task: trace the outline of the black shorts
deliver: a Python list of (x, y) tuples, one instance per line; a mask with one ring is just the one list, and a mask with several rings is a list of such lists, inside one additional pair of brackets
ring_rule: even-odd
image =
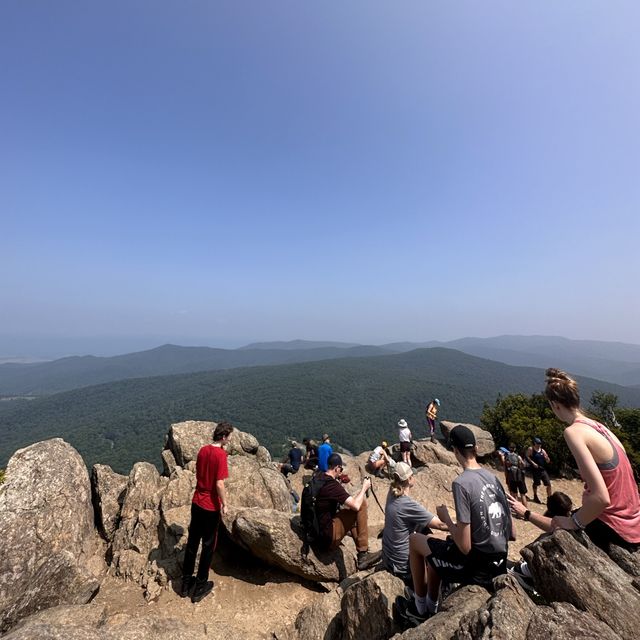
[(632, 553), (640, 549), (640, 543), (631, 543), (623, 539), (617, 532), (604, 522), (597, 518), (585, 526), (585, 532), (594, 544), (606, 552), (608, 552), (611, 544), (618, 546)]
[(410, 451), (411, 447), (411, 443), (409, 442), (400, 442), (400, 451), (402, 452), (406, 452)]
[(507, 481), (509, 491), (513, 494), (527, 495), (527, 487), (524, 478), (518, 480), (509, 478)]
[(551, 484), (549, 476), (545, 469), (536, 468), (532, 468), (533, 482), (534, 487), (540, 486), (540, 484), (544, 484), (544, 486), (549, 487)]
[(486, 586), (492, 582), (494, 578), (507, 572), (507, 552), (489, 554), (476, 551), (472, 549), (468, 555), (463, 554), (458, 548), (452, 538), (448, 537), (445, 541), (432, 537), (427, 541), (432, 554), (425, 560), (436, 572), (443, 582), (456, 583), (464, 585), (475, 584)]

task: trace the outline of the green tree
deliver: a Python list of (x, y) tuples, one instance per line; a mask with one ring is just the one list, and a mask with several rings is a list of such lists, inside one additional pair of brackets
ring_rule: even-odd
[(551, 410), (545, 397), (539, 393), (529, 396), (522, 394), (513, 394), (498, 398), (494, 407), (485, 404), (480, 424), (492, 434), (497, 446), (507, 446), (511, 442), (515, 443), (519, 451), (523, 452), (529, 447), (534, 436), (540, 437), (551, 459), (550, 470), (557, 472), (566, 472), (575, 465), (563, 436), (563, 426), (557, 419)]
[(1, 469), (0, 470), (0, 484), (3, 484), (5, 480), (5, 471)]
[(592, 393), (590, 401), (590, 408), (592, 413), (603, 423), (610, 428), (618, 428), (621, 426), (616, 419), (615, 411), (618, 400), (618, 396), (612, 393), (607, 393), (596, 390)]

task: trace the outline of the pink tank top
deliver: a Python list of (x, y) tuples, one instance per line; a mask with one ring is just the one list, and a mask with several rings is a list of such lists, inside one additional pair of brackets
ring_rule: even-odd
[[(610, 504), (597, 518), (613, 529), (626, 541), (632, 543), (640, 543), (640, 498), (631, 466), (625, 451), (610, 435), (607, 429), (599, 423), (580, 419), (575, 421), (590, 426), (608, 440), (613, 450), (613, 456), (609, 462), (597, 464), (609, 493)], [(585, 495), (591, 492), (585, 482)]]

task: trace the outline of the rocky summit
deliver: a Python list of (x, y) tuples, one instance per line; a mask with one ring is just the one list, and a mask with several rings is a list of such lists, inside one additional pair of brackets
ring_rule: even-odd
[[(200, 447), (211, 442), (215, 422), (190, 421), (171, 425), (162, 456), (163, 473), (145, 461), (135, 464), (127, 477), (102, 464), (88, 471), (77, 451), (60, 439), (47, 440), (15, 452), (7, 467), (5, 484), (0, 485), (0, 631), (7, 640), (48, 639), (83, 640), (236, 638), (294, 640), (396, 640), (504, 638), (526, 640), (591, 638), (600, 640), (637, 638), (640, 627), (640, 557), (613, 546), (609, 556), (593, 546), (585, 536), (564, 531), (544, 536), (529, 523), (516, 521), (518, 542), (511, 545), (509, 557), (516, 560), (521, 552), (531, 570), (535, 592), (532, 596), (510, 575), (495, 579), (493, 593), (472, 585), (453, 591), (442, 603), (439, 613), (416, 628), (402, 633), (394, 621), (393, 602), (405, 591), (403, 582), (377, 567), (358, 573), (355, 546), (349, 537), (335, 553), (306, 553), (292, 491), (300, 495), (308, 472), (301, 470), (287, 481), (253, 435), (235, 430), (228, 445), (230, 478), (226, 482), (229, 507), (210, 576), (216, 584), (212, 595), (195, 605), (179, 596), (181, 569), (190, 518), (190, 506), (195, 484), (195, 461)], [(417, 482), (410, 495), (433, 511), (438, 504), (453, 505), (451, 483), (460, 471), (454, 458), (440, 443), (420, 441), (412, 452)], [(384, 506), (389, 480), (373, 478), (373, 493), (368, 504), (370, 549), (379, 549), (384, 516), (374, 497)], [(367, 453), (355, 457), (343, 456), (348, 477), (347, 492), (357, 491), (364, 477)], [(577, 482), (558, 481), (558, 488), (579, 499), (580, 488)], [(490, 455), (494, 446), (490, 437), (483, 439), (483, 455)]]

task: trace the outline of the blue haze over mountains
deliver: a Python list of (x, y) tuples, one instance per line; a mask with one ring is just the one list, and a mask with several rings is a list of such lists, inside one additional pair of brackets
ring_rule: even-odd
[(499, 336), (490, 338), (464, 338), (448, 342), (430, 341), (421, 343), (397, 342), (378, 346), (336, 342), (295, 340), (286, 342), (269, 342), (253, 343), (237, 349), (222, 349), (206, 347), (187, 347), (167, 344), (156, 348), (112, 357), (74, 356), (46, 362), (24, 364), (10, 363), (0, 365), (0, 397), (15, 396), (45, 395), (87, 386), (125, 379), (249, 367), (329, 360), (334, 358), (378, 356), (436, 347), (455, 349), (467, 354), (511, 365), (544, 368), (551, 366), (560, 367), (572, 373), (626, 386), (640, 386), (640, 345), (542, 336)]

